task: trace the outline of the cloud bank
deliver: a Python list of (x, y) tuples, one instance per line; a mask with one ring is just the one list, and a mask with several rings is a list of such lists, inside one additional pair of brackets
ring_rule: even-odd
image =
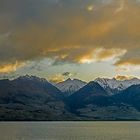
[[(96, 61), (108, 61), (113, 58), (114, 62), (114, 65), (118, 67), (132, 65), (140, 65), (140, 39), (139, 41), (140, 33), (140, 27), (139, 29), (140, 21), (140, 1), (136, 0), (122, 0), (118, 1), (114, 0), (86, 0), (88, 1), (80, 0), (45, 0), (47, 1), (41, 0), (14, 0), (12, 1), (8, 0), (1, 0), (0, 3), (0, 73), (4, 73), (14, 71), (20, 67), (24, 64), (29, 61), (33, 61), (45, 58), (49, 58), (55, 60), (55, 62), (80, 63), (90, 63)], [(86, 8), (90, 6), (90, 10)]]

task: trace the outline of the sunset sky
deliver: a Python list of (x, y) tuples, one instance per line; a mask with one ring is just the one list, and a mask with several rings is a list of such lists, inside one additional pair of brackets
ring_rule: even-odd
[(99, 77), (110, 77), (108, 78), (119, 76), (119, 78), (132, 77), (130, 76), (140, 77), (140, 0), (0, 0), (0, 78), (11, 78), (27, 74), (46, 78), (49, 80), (57, 82), (69, 78), (78, 78), (85, 81), (89, 81)]

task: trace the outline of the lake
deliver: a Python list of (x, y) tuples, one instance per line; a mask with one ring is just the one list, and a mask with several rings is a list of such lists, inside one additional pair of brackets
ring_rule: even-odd
[(0, 140), (140, 140), (140, 122), (1, 122), (0, 125)]

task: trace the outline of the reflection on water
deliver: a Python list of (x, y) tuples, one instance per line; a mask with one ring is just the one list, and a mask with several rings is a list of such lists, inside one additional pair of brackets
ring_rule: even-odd
[(3, 122), (1, 123), (0, 124), (0, 140), (140, 140), (140, 122), (25, 122), (6, 122), (8, 123)]

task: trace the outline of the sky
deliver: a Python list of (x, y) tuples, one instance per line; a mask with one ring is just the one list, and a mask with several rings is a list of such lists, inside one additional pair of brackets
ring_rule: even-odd
[(27, 74), (42, 77), (54, 82), (62, 81), (68, 78), (77, 78), (86, 81), (90, 81), (98, 77), (116, 77), (120, 79), (123, 79), (131, 77), (140, 77), (140, 10), (140, 0), (23, 0), (0, 0), (0, 78), (11, 78)]

